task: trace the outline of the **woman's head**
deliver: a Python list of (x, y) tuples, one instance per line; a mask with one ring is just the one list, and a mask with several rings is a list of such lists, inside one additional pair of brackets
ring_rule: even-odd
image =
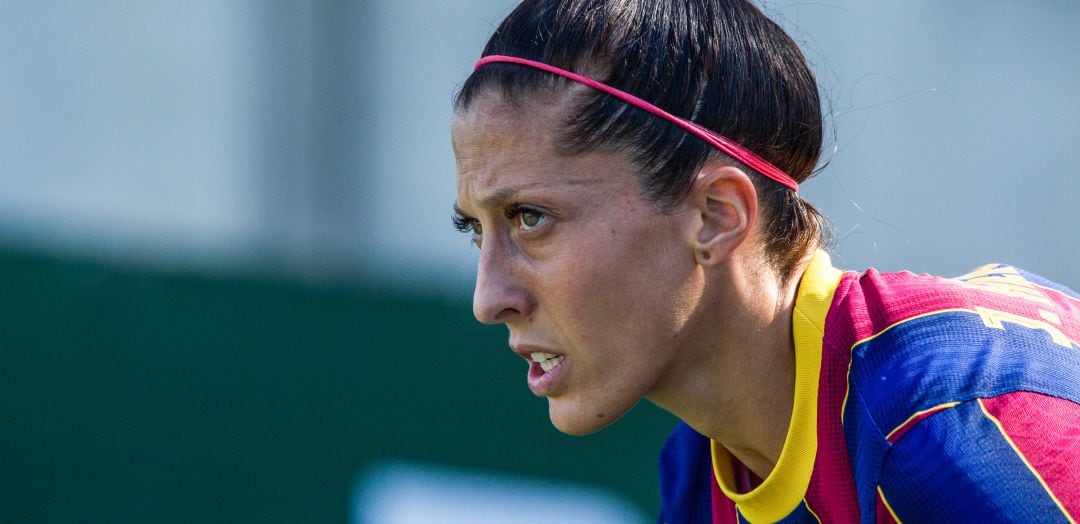
[(697, 308), (704, 285), (703, 273), (684, 247), (690, 212), (666, 212), (641, 196), (638, 179), (624, 153), (591, 150), (575, 155), (560, 155), (553, 137), (562, 124), (561, 110), (572, 93), (537, 99), (519, 107), (507, 106), (498, 94), (486, 93), (475, 99), (475, 108), (456, 117), (453, 135), (458, 174), (458, 228), (471, 233), (480, 249), (473, 306), (475, 317), (483, 323), (507, 325), (510, 348), (530, 362), (529, 386), (536, 395), (548, 398), (550, 419), (557, 428), (571, 434), (589, 433), (612, 422), (655, 389), (679, 353), (677, 343), (686, 339), (685, 329)]
[[(814, 171), (823, 137), (820, 108), (816, 84), (795, 42), (747, 0), (525, 0), (506, 18), (490, 39), (482, 55), (509, 55), (533, 60), (585, 74), (734, 140), (801, 182)], [(479, 68), (466, 82), (455, 100), (458, 113), (469, 110), (482, 93), (497, 93), (506, 103), (519, 105), (533, 99), (572, 91), (554, 142), (562, 154), (573, 155), (596, 149), (624, 153), (638, 172), (644, 197), (669, 210), (684, 198), (697, 172), (709, 159), (731, 159), (676, 126), (598, 91), (585, 89), (555, 75), (519, 65), (494, 63)], [(819, 244), (823, 221), (816, 211), (790, 190), (747, 169), (758, 191), (761, 230), (767, 259), (780, 276), (786, 280), (797, 265)]]
[[(748, 304), (774, 312), (781, 285), (817, 243), (819, 216), (788, 189), (745, 168), (672, 123), (584, 85), (532, 67), (491, 62), (479, 68), (460, 90), (452, 133), (458, 173), (458, 228), (472, 233), (480, 251), (473, 309), (479, 321), (507, 325), (512, 349), (531, 362), (528, 381), (535, 394), (547, 397), (552, 422), (565, 433), (587, 433), (612, 422), (645, 396), (663, 405), (678, 397), (688, 371), (739, 358), (732, 350), (716, 351), (715, 341), (734, 332), (729, 328), (747, 318), (735, 309)], [(800, 181), (812, 172), (820, 145), (821, 128), (816, 88), (794, 43), (750, 4), (728, 0), (661, 1), (657, 0), (526, 0), (499, 27), (484, 52), (534, 60), (592, 77), (735, 140)], [(742, 348), (762, 340), (736, 340), (730, 345)]]

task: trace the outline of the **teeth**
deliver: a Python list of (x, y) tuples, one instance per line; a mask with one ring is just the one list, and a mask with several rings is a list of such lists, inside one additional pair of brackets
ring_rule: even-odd
[(530, 359), (534, 362), (540, 364), (542, 369), (545, 373), (549, 371), (558, 365), (563, 361), (564, 357), (557, 355), (541, 352), (534, 352), (530, 354)]
[(560, 355), (537, 351), (533, 353), (529, 353), (529, 359), (533, 362), (540, 364), (540, 368), (545, 373), (552, 371), (558, 364), (563, 362), (564, 357)]
[(542, 369), (545, 373), (550, 371), (557, 366), (563, 361), (564, 357), (559, 356), (554, 358), (542, 361), (540, 364)]

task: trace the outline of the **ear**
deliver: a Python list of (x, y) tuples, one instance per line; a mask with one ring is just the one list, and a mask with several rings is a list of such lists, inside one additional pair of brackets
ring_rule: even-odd
[(688, 240), (698, 263), (704, 266), (716, 265), (727, 258), (739, 246), (745, 241), (755, 225), (757, 214), (757, 199), (756, 190), (749, 176), (742, 169), (723, 163), (709, 162), (699, 171), (691, 187), (687, 201), (698, 218)]

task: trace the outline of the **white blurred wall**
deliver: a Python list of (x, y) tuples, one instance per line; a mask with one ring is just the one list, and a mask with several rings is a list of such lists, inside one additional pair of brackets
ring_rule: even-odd
[[(448, 136), (452, 93), (469, 72), (488, 34), (515, 3), (510, 0), (365, 2), (269, 2), (200, 0), (186, 3), (64, 0), (26, 1), (0, 0), (0, 246), (105, 258), (127, 263), (205, 267), (229, 271), (282, 271), (468, 292), (475, 257), (466, 239), (450, 231), (448, 216), (454, 197), (454, 169)], [(764, 3), (806, 48), (831, 109), (830, 163), (803, 192), (837, 224), (839, 265), (956, 274), (987, 260), (1010, 262), (1080, 288), (1078, 179), (1080, 102), (1080, 4), (1062, 1), (859, 2), (851, 0), (805, 3), (788, 0)]]
[(836, 135), (826, 146), (839, 148), (829, 165), (804, 192), (834, 220), (841, 262), (851, 268), (877, 267), (956, 275), (990, 260), (1011, 263), (1080, 287), (1080, 227), (1078, 160), (1080, 103), (1075, 86), (1080, 79), (1080, 3), (1059, 1), (1019, 2), (992, 0), (953, 2), (830, 2), (783, 9), (789, 20), (802, 27), (811, 59), (835, 115), (832, 122)]
[(5, 1), (0, 2), (0, 236), (5, 244), (26, 244), (89, 252), (118, 251), (146, 253), (159, 251), (175, 257), (194, 249), (196, 257), (210, 257), (251, 244), (258, 233), (259, 195), (250, 191), (262, 181), (253, 126), (260, 119), (250, 98), (259, 85), (253, 27), (237, 22), (253, 14), (250, 6), (204, 1), (180, 7), (164, 2)]
[(487, 471), (465, 470), (430, 464), (380, 460), (357, 476), (350, 497), (350, 524), (547, 524), (642, 524), (653, 521), (630, 501), (615, 493), (591, 485), (517, 476)]

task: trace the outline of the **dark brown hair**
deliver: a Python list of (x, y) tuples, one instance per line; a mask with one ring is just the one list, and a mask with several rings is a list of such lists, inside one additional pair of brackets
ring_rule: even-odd
[[(823, 128), (817, 85), (796, 43), (748, 0), (525, 0), (505, 19), (486, 44), (483, 55), (508, 55), (535, 60), (587, 75), (642, 98), (674, 114), (696, 122), (735, 141), (777, 166), (800, 183), (813, 173), (821, 148)], [(567, 155), (603, 148), (625, 152), (639, 172), (645, 197), (670, 210), (684, 198), (696, 174), (710, 158), (724, 158), (750, 172), (759, 195), (759, 208), (769, 260), (784, 280), (790, 278), (796, 265), (821, 244), (824, 218), (793, 191), (749, 169), (667, 121), (648, 114), (598, 91), (584, 89), (556, 142)], [(486, 64), (471, 75), (456, 96), (455, 108), (463, 112), (484, 89), (498, 89), (510, 102), (543, 89), (564, 89), (573, 82), (551, 74), (515, 64)]]

